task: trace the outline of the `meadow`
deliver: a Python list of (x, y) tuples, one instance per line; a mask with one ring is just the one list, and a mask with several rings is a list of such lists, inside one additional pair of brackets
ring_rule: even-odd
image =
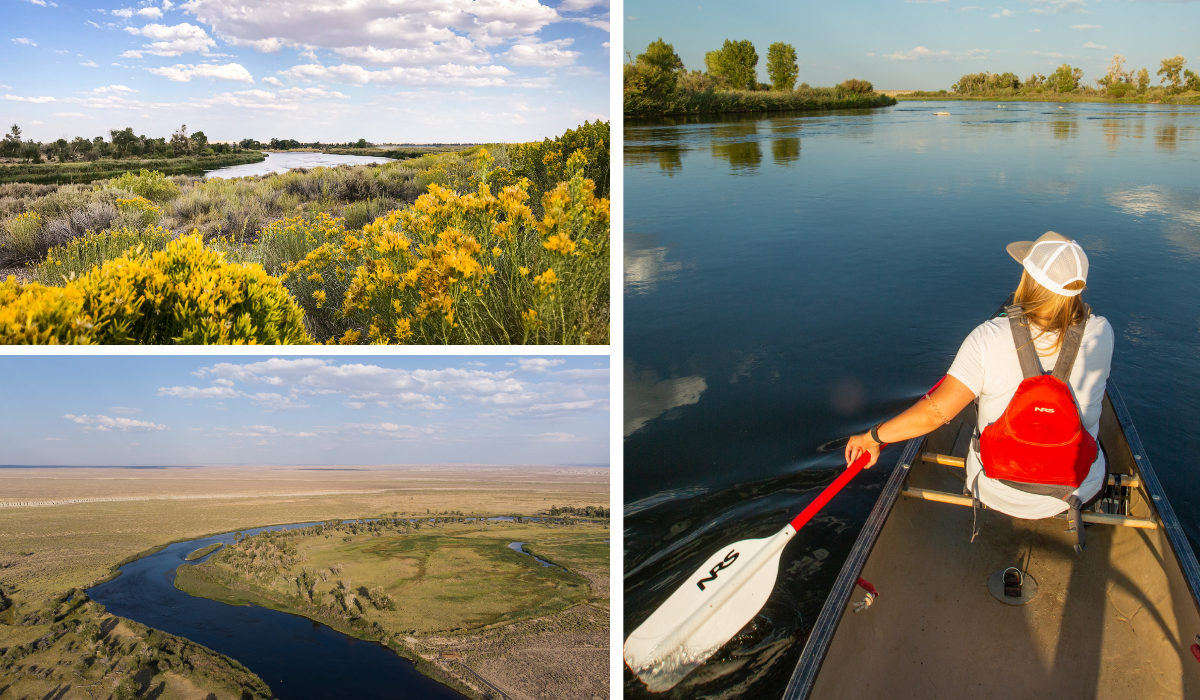
[(266, 157), (258, 151), (240, 151), (242, 152), (190, 156), (175, 158), (126, 159), (104, 158), (93, 161), (73, 162), (18, 163), (0, 165), (0, 183), (62, 184), (73, 183), (81, 184), (118, 177), (124, 173), (145, 170), (159, 171), (165, 175), (198, 175), (207, 170), (263, 161)]
[(94, 185), (0, 184), (0, 276), (0, 343), (399, 343), (422, 344), (607, 343), (609, 331), (609, 124), (596, 122), (541, 142), (473, 147), (378, 165), (323, 168), (239, 179), (168, 177), (157, 171), (131, 173)]
[[(20, 688), (39, 697), (67, 683), (82, 683), (67, 670), (83, 652), (73, 631), (53, 638), (33, 657), (35, 646), (76, 619), (141, 631), (137, 623), (108, 616), (94, 604), (76, 618), (60, 617), (66, 597), (112, 576), (120, 565), (176, 542), (224, 532), (276, 524), (399, 515), (439, 520), (453, 510), (465, 517), (530, 516), (555, 506), (608, 505), (608, 470), (589, 468), (463, 467), (328, 467), (309, 469), (263, 465), (237, 468), (4, 468), (0, 474), (0, 686)], [(415, 558), (425, 560), (428, 580), (404, 579), (424, 596), (424, 610), (435, 616), (454, 606), (436, 601), (437, 585), (470, 586), (450, 580), (449, 568), (509, 536), (502, 528), (521, 528), (522, 539), (557, 561), (555, 546), (581, 547), (572, 575), (530, 573), (527, 563), (499, 562), (510, 578), (526, 578), (531, 615), (512, 614), (505, 623), (500, 607), (474, 609), (475, 620), (495, 618), (500, 623), (467, 632), (438, 632), (468, 623), (448, 612), (423, 629), (431, 634), (405, 635), (403, 651), (425, 672), (470, 675), (457, 666), (461, 661), (488, 678), (500, 679), (513, 668), (512, 653), (542, 659), (541, 639), (557, 630), (569, 644), (553, 652), (595, 666), (597, 656), (607, 660), (607, 624), (607, 560), (595, 540), (608, 538), (607, 527), (577, 519), (574, 526), (491, 524), (488, 529), (438, 523), (413, 529), (438, 547), (418, 546), (408, 552), (366, 551), (387, 541), (364, 531), (346, 543), (348, 533), (319, 539), (331, 563), (352, 564), (356, 558), (385, 564), (355, 564), (347, 576), (357, 585), (384, 583), (371, 578), (377, 567)], [(180, 659), (201, 653), (205, 664), (235, 664), (230, 660), (198, 647), (181, 656), (179, 651), (146, 653), (132, 637), (149, 638), (143, 630), (118, 643), (123, 651), (93, 648), (108, 668), (132, 669), (131, 660), (155, 662), (156, 676), (138, 676), (143, 690), (167, 681), (162, 698), (186, 697), (184, 678), (223, 699), (241, 694), (183, 670)], [(417, 629), (401, 612), (379, 613), (381, 621), (402, 630)], [(589, 601), (568, 608), (555, 601), (560, 583), (573, 601)], [(252, 674), (213, 671), (211, 678), (255, 680)], [(459, 662), (439, 660), (445, 648), (462, 648)], [(331, 621), (357, 636), (367, 636), (348, 619)], [(601, 676), (607, 694), (607, 672), (585, 667), (576, 674)], [(400, 609), (410, 600), (406, 594), (394, 597)], [(510, 557), (533, 559), (507, 549)], [(468, 648), (482, 661), (469, 661)]]

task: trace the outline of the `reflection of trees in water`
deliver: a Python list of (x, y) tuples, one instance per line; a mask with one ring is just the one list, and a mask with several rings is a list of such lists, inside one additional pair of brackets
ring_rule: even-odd
[(1073, 120), (1056, 120), (1051, 123), (1053, 136), (1058, 139), (1065, 140), (1077, 135), (1078, 129), (1078, 123)]
[(664, 128), (655, 128), (627, 128), (625, 134), (624, 159), (627, 164), (638, 166), (658, 165), (660, 170), (670, 176), (682, 171), (682, 153), (687, 149), (684, 143), (684, 136), (682, 130), (670, 127)]
[(761, 163), (762, 153), (758, 138), (758, 122), (740, 122), (714, 125), (711, 132), (711, 146), (713, 157), (727, 161), (734, 170), (756, 170)]
[(777, 166), (787, 167), (799, 160), (801, 153), (801, 142), (799, 137), (792, 138), (773, 138), (771, 141), (772, 155), (774, 162)]
[(1179, 139), (1179, 127), (1174, 124), (1156, 128), (1155, 140), (1155, 144), (1158, 148), (1173, 149), (1177, 148)]
[(1116, 150), (1121, 137), (1130, 137), (1140, 139), (1144, 137), (1145, 129), (1145, 121), (1140, 115), (1136, 118), (1106, 119), (1101, 122), (1101, 130), (1109, 150)]

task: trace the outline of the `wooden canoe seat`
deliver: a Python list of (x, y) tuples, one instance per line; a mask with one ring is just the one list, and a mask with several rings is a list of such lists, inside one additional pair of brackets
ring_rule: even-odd
[[(1158, 522), (1152, 519), (1135, 518), (1127, 516), (1083, 511), (1082, 518), (1085, 523), (1090, 523), (1147, 529), (1158, 529)], [(969, 507), (973, 505), (973, 499), (969, 496), (907, 486), (901, 493), (907, 497)], [(922, 454), (922, 461), (961, 468), (965, 468), (965, 459), (941, 454), (926, 452)], [(1141, 485), (1138, 477), (1133, 475), (1121, 475), (1121, 486), (1136, 488)], [(1109, 473), (1107, 483), (1111, 485), (1115, 484), (1115, 475)], [(1066, 513), (1054, 517), (1066, 520)]]

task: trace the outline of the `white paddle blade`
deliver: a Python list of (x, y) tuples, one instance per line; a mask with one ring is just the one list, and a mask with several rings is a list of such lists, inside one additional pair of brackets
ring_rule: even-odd
[(623, 654), (626, 663), (651, 692), (663, 692), (673, 687), (695, 668), (701, 665), (753, 618), (766, 602), (775, 585), (781, 551), (795, 530), (789, 526), (770, 538), (744, 540), (725, 547), (711, 557), (647, 619), (626, 639)]

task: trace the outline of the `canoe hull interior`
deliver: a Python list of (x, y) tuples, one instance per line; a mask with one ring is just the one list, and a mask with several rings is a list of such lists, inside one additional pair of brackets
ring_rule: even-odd
[[(858, 589), (847, 599), (826, 603), (843, 609), (808, 697), (819, 699), (978, 697), (1143, 698), (1200, 698), (1200, 664), (1188, 649), (1200, 631), (1200, 611), (1164, 527), (1149, 529), (1098, 524), (1087, 528), (1087, 551), (1080, 557), (1073, 552), (1074, 533), (1065, 532), (1066, 520), (1019, 520), (997, 512), (898, 495), (860, 573), (881, 592), (869, 610), (855, 614), (848, 607), (863, 594)], [(989, 575), (1011, 565), (1027, 570), (1038, 581), (1037, 597), (1023, 606), (1006, 605), (995, 599), (986, 588)], [(1138, 465), (1107, 397), (1099, 440), (1109, 456), (1109, 473), (1139, 474)], [(958, 495), (963, 491), (964, 469), (914, 460), (905, 486)], [(965, 456), (975, 415), (972, 409), (927, 438), (920, 451)], [(1132, 489), (1129, 516), (1158, 521), (1144, 490)], [(977, 518), (978, 536), (971, 542), (973, 517)], [(822, 650), (806, 649), (806, 656)]]

